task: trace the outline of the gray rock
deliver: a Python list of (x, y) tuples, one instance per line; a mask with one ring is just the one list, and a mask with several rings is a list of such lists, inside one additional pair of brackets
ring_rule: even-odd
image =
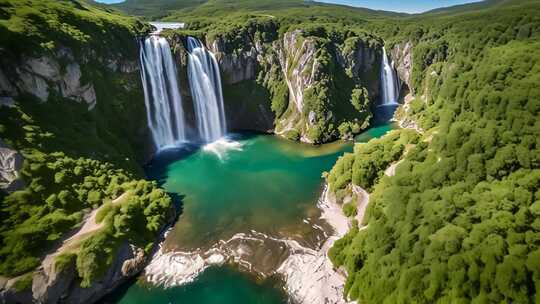
[(0, 189), (5, 191), (9, 193), (20, 189), (25, 186), (20, 177), (20, 171), (22, 168), (23, 162), (23, 158), (21, 154), (15, 150), (10, 148), (0, 139)]
[(22, 279), (24, 275), (10, 279), (8, 278), (0, 278), (0, 303), (4, 304), (19, 303), (21, 304), (32, 303), (32, 295), (31, 290), (18, 290), (15, 286), (18, 280)]
[(8, 96), (15, 96), (16, 94), (16, 90), (4, 73), (0, 67), (0, 97), (1, 95)]
[(120, 64), (120, 71), (123, 73), (128, 73), (126, 74), (134, 73), (139, 71), (139, 65), (137, 61), (122, 61)]
[(246, 38), (246, 44), (244, 48), (240, 50), (236, 50), (231, 53), (226, 51), (225, 44), (222, 37), (218, 37), (215, 41), (207, 43), (209, 50), (213, 52), (220, 67), (220, 69), (224, 76), (224, 81), (228, 84), (235, 84), (247, 80), (251, 80), (255, 79), (258, 63), (257, 57), (259, 53), (255, 45)]
[(57, 272), (54, 266), (55, 256), (51, 255), (44, 260), (41, 267), (34, 273), (32, 289), (34, 302), (39, 303), (94, 303), (126, 281), (126, 280), (140, 272), (146, 264), (147, 260), (144, 250), (135, 247), (125, 242), (120, 247), (114, 261), (103, 277), (92, 284), (92, 286), (85, 288), (80, 287), (80, 281), (77, 277), (77, 273), (75, 261), (60, 272)]
[(33, 277), (32, 292), (34, 300), (39, 303), (57, 303), (70, 287), (76, 277), (77, 271), (75, 261), (74, 261), (59, 273), (55, 268), (54, 261), (54, 257), (47, 257), (43, 262), (41, 267), (35, 273)]
[(20, 91), (29, 93), (37, 97), (40, 101), (44, 102), (48, 100), (49, 94), (49, 86), (45, 80), (41, 77), (34, 74), (28, 72), (24, 70), (18, 69), (18, 73), (20, 80), (18, 86)]
[(79, 64), (75, 63), (71, 63), (66, 67), (66, 71), (62, 79), (62, 93), (63, 97), (71, 98), (76, 100), (80, 102), (84, 102), (88, 104), (89, 110), (93, 108), (96, 103), (96, 94), (94, 88), (92, 84), (81, 85), (81, 76), (82, 76)]
[(400, 81), (404, 82), (412, 91), (411, 78), (413, 66), (413, 45), (411, 41), (407, 41), (395, 45), (392, 49), (390, 53)]
[(60, 66), (58, 62), (52, 58), (43, 56), (38, 58), (27, 58), (25, 65), (25, 69), (30, 72), (51, 81), (58, 81), (60, 78)]

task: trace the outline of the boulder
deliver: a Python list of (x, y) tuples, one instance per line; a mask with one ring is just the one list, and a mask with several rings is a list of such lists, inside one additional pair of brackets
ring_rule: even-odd
[(9, 193), (20, 189), (24, 187), (24, 182), (20, 178), (20, 172), (22, 168), (23, 162), (23, 158), (21, 154), (17, 151), (8, 147), (0, 138), (0, 190), (3, 190)]

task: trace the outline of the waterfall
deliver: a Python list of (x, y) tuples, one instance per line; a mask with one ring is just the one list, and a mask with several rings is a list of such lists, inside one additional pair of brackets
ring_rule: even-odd
[(220, 76), (219, 68), (216, 60), (213, 54), (205, 49), (201, 42), (197, 39), (192, 37), (188, 37), (187, 42), (187, 48), (189, 53), (188, 64), (188, 74), (195, 110), (195, 115), (197, 123), (197, 128), (201, 139), (206, 142), (212, 142), (224, 136), (226, 131), (226, 127)]
[(386, 53), (385, 47), (383, 45), (383, 51), (382, 66), (380, 78), (381, 79), (382, 95), (382, 100), (381, 105), (394, 105), (398, 104), (399, 86), (396, 74), (392, 65), (389, 61), (388, 57)]
[(172, 147), (186, 141), (185, 128), (185, 121), (182, 106), (182, 102), (177, 79), (177, 73), (169, 45), (166, 39), (158, 36), (152, 35), (141, 42), (140, 50), (141, 74), (144, 91), (147, 114), (148, 125), (152, 134), (155, 146), (159, 150), (168, 147)]

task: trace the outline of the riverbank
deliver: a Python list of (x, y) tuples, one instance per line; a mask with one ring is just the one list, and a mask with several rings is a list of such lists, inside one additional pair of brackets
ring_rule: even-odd
[[(143, 272), (144, 279), (151, 284), (168, 288), (184, 285), (194, 281), (205, 270), (210, 267), (231, 264), (243, 271), (254, 274), (259, 278), (264, 279), (277, 276), (282, 278), (284, 282), (284, 288), (293, 300), (299, 303), (321, 304), (328, 303), (348, 303), (343, 297), (343, 293), (346, 276), (342, 270), (335, 269), (328, 257), (328, 251), (336, 240), (343, 236), (350, 227), (350, 220), (341, 212), (341, 207), (325, 185), (317, 206), (321, 210), (320, 218), (330, 225), (324, 228), (325, 238), (316, 248), (304, 247), (296, 240), (275, 238), (255, 231), (235, 234), (232, 238), (218, 242), (209, 249), (205, 250), (198, 249), (191, 252), (181, 252), (177, 251), (167, 252), (161, 246)], [(314, 229), (323, 229), (320, 225)]]
[(340, 238), (347, 232), (350, 227), (350, 221), (343, 213), (340, 206), (335, 199), (329, 188), (326, 184), (317, 205), (321, 211), (321, 218), (325, 220), (332, 227), (332, 231), (328, 238), (318, 250), (299, 250), (290, 255), (284, 263), (276, 271), (284, 277), (286, 290), (293, 300), (299, 303), (322, 304), (329, 303), (344, 304), (349, 302), (343, 298), (346, 275), (345, 270), (335, 269), (328, 256), (328, 252), (336, 240)]

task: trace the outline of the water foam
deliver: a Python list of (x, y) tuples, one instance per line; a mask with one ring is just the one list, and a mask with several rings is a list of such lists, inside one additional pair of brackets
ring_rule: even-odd
[(229, 151), (243, 151), (243, 145), (241, 142), (235, 141), (225, 137), (223, 137), (213, 142), (203, 146), (203, 151), (215, 154), (222, 162), (227, 158)]

